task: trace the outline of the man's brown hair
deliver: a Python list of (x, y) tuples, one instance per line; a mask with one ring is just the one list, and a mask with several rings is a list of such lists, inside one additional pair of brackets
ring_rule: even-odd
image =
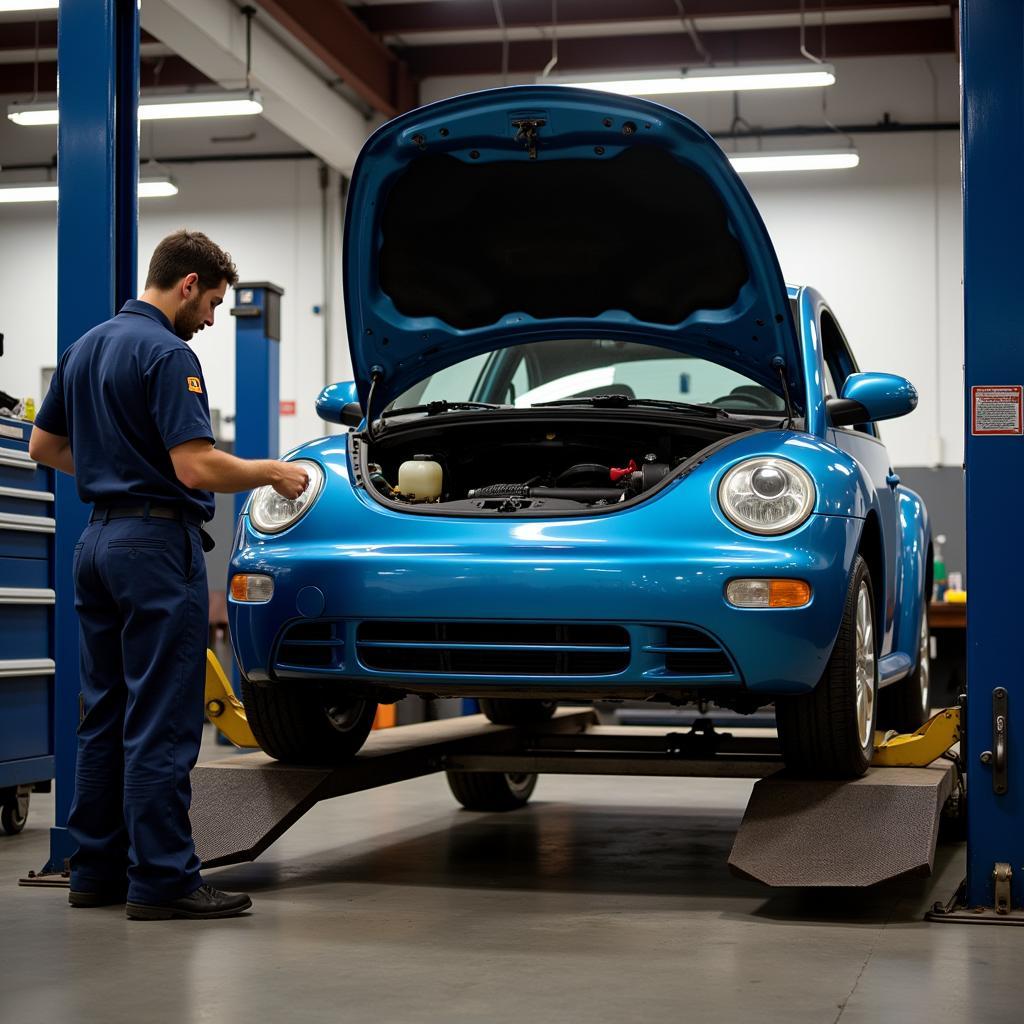
[(225, 280), (229, 286), (237, 285), (238, 277), (236, 268), (229, 255), (202, 232), (180, 229), (164, 238), (157, 246), (151, 258), (145, 288), (155, 287), (166, 291), (190, 273), (197, 273), (201, 288), (205, 290), (218, 287)]

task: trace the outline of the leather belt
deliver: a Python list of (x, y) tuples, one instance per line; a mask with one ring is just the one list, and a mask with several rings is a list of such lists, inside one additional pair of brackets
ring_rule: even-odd
[(203, 521), (196, 514), (185, 512), (181, 507), (153, 505), (141, 505), (137, 506), (124, 506), (94, 507), (90, 517), (90, 522), (105, 521), (112, 519), (131, 518), (143, 518), (147, 517), (180, 521), (192, 525), (201, 527)]

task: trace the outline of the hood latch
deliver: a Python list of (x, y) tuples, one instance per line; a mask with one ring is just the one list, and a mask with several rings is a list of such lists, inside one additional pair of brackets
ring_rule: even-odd
[(538, 142), (537, 135), (538, 129), (546, 125), (546, 120), (539, 118), (524, 118), (511, 121), (513, 128), (518, 129), (514, 140), (524, 143), (527, 147), (530, 159), (536, 159)]

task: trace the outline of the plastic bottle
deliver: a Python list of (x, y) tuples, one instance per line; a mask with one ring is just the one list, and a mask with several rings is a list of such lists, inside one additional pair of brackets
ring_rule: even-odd
[(419, 501), (435, 501), (441, 497), (443, 484), (443, 471), (441, 466), (428, 455), (415, 455), (411, 461), (404, 462), (400, 465), (398, 475), (398, 489), (402, 494), (410, 496)]
[(947, 573), (944, 555), (942, 548), (947, 539), (945, 535), (939, 535), (935, 537), (933, 560), (933, 592), (932, 599), (936, 601), (942, 601), (948, 586)]

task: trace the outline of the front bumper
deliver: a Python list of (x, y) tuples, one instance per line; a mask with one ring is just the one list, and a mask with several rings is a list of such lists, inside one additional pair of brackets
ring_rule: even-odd
[[(782, 538), (745, 537), (722, 523), (711, 537), (685, 536), (685, 522), (674, 540), (661, 543), (666, 531), (610, 534), (600, 519), (515, 522), (434, 520), (428, 531), (417, 517), (387, 515), (391, 538), (375, 543), (314, 535), (300, 543), (286, 534), (274, 539), (255, 533), (243, 515), (230, 572), (264, 572), (275, 577), (274, 598), (265, 604), (228, 603), (232, 640), (242, 672), (252, 681), (316, 678), (385, 689), (438, 694), (496, 693), (641, 695), (743, 688), (766, 698), (813, 689), (825, 666), (839, 628), (849, 572), (864, 522), (857, 518), (814, 514), (799, 530)], [(797, 578), (812, 584), (812, 602), (798, 609), (738, 609), (727, 604), (724, 594), (729, 579), (752, 576)]]

